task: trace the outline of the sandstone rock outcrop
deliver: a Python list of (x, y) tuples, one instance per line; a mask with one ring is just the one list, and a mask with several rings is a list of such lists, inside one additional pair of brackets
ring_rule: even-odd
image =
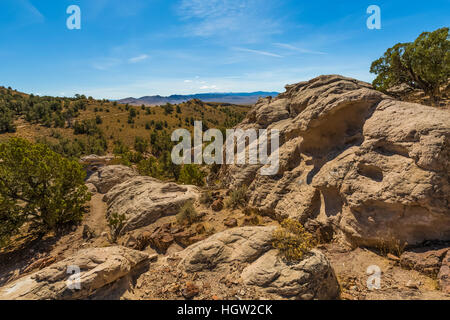
[(411, 103), (401, 102), (372, 89), (369, 84), (340, 76), (320, 76), (309, 81), (287, 86), (286, 92), (273, 99), (260, 99), (238, 128), (243, 129), (280, 129), (280, 145), (279, 152), (280, 166), (278, 174), (273, 176), (260, 175), (260, 165), (222, 165), (221, 176), (230, 189), (246, 183), (249, 187), (249, 207), (278, 218), (293, 217), (306, 224), (313, 221), (315, 225), (331, 226), (336, 233), (356, 245), (376, 246), (397, 243), (417, 244), (428, 239), (450, 240), (450, 113), (445, 110)]
[(222, 274), (229, 274), (233, 270), (241, 273), (240, 277), (242, 282), (247, 285), (254, 286), (283, 298), (294, 298), (307, 300), (312, 299), (336, 299), (339, 294), (339, 287), (336, 277), (330, 264), (325, 255), (318, 250), (313, 250), (299, 263), (286, 263), (272, 247), (272, 235), (275, 227), (242, 227), (227, 230), (216, 234), (206, 239), (188, 247), (184, 250), (174, 255), (182, 260), (178, 263), (178, 268), (187, 272), (200, 272), (205, 271)]
[(165, 216), (174, 215), (178, 213), (181, 206), (188, 201), (196, 200), (199, 196), (199, 191), (195, 186), (185, 185), (180, 185), (173, 183), (161, 181), (150, 177), (140, 176), (136, 176), (121, 183), (113, 187), (104, 197), (104, 201), (106, 201), (108, 206), (107, 213), (109, 215), (113, 213), (125, 214), (126, 218), (126, 222), (120, 233), (123, 234), (126, 232), (146, 226)]
[(222, 265), (226, 265), (235, 262), (243, 263), (252, 262), (266, 252), (271, 249), (272, 235), (274, 227), (243, 227), (241, 228), (236, 228), (215, 234), (208, 238), (192, 245), (188, 247), (177, 255), (181, 258), (180, 267), (189, 272), (196, 272), (204, 270), (220, 269)]
[[(0, 289), (0, 300), (16, 300), (81, 299), (91, 298), (94, 295), (101, 289), (111, 284), (128, 275), (136, 269), (144, 264), (148, 261), (149, 256), (145, 253), (122, 247), (117, 247), (97, 248), (93, 248), (81, 250), (75, 255), (59, 262), (53, 264), (41, 270), (8, 284)], [(79, 275), (79, 281), (73, 281), (74, 278), (69, 278), (74, 270), (73, 267), (79, 267), (81, 272)], [(81, 285), (77, 289), (77, 283)], [(66, 282), (71, 279), (73, 282)]]
[(400, 264), (403, 268), (415, 270), (433, 277), (436, 277), (440, 270), (445, 257), (450, 248), (444, 246), (439, 248), (434, 249), (426, 248), (428, 247), (414, 249), (406, 251), (400, 256)]
[(326, 299), (331, 299), (337, 297), (339, 293), (336, 277), (327, 259), (324, 254), (317, 250), (312, 250), (301, 262), (293, 264), (288, 264), (281, 259), (277, 250), (270, 250), (245, 269), (241, 275), (246, 285), (255, 285), (266, 289), (267, 292), (274, 293), (282, 297), (293, 298), (300, 298), (304, 300), (317, 299), (321, 300)]
[(126, 166), (120, 165), (111, 165), (100, 168), (90, 176), (86, 182), (88, 184), (93, 184), (97, 188), (98, 192), (103, 193), (107, 193), (110, 189), (116, 185), (121, 183), (137, 175), (132, 169)]

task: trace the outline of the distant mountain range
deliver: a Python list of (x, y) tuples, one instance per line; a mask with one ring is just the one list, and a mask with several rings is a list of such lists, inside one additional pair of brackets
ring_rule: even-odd
[(163, 105), (167, 103), (176, 104), (184, 102), (193, 99), (198, 99), (204, 102), (212, 102), (227, 103), (241, 105), (247, 105), (254, 104), (260, 97), (275, 96), (279, 94), (278, 92), (269, 92), (257, 91), (259, 92), (243, 93), (207, 93), (187, 95), (172, 95), (167, 97), (158, 95), (154, 96), (146, 96), (139, 98), (134, 98), (132, 97), (118, 100), (119, 103), (139, 106), (143, 104), (151, 106), (158, 105)]

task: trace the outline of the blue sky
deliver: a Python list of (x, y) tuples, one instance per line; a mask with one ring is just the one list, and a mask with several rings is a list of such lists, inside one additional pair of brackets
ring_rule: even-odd
[[(412, 41), (422, 32), (450, 25), (450, 0), (415, 1), (411, 0), (380, 1), (348, 0), (141, 0), (0, 0), (0, 85), (9, 86), (25, 92), (45, 95), (72, 96), (77, 92), (100, 98), (116, 99), (131, 96), (182, 94), (208, 92), (283, 91), (284, 85), (310, 79), (318, 75), (337, 73), (371, 82), (373, 76), (369, 72), (370, 63), (381, 55), (389, 47), (398, 42)], [(369, 30), (366, 26), (368, 6), (374, 4), (381, 8), (382, 30)], [(81, 30), (67, 30), (67, 7), (74, 4), (81, 8)]]

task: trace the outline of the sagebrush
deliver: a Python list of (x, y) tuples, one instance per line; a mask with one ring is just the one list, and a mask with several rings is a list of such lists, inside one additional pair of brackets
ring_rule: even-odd
[(231, 191), (230, 195), (226, 202), (226, 206), (230, 208), (235, 209), (241, 206), (246, 206), (248, 200), (247, 196), (248, 186), (244, 185), (232, 191)]
[(125, 214), (120, 214), (116, 212), (113, 212), (108, 218), (108, 224), (110, 229), (111, 241), (111, 242), (115, 243), (121, 230), (124, 226), (126, 221), (126, 217)]
[(300, 222), (288, 218), (281, 223), (281, 227), (275, 230), (273, 234), (273, 247), (279, 250), (280, 254), (289, 262), (298, 262), (302, 260), (305, 254), (309, 252), (315, 245), (315, 241), (310, 233), (306, 231)]
[(177, 215), (176, 214), (176, 219), (179, 224), (186, 224), (190, 225), (195, 222), (199, 220), (199, 215), (194, 206), (192, 202), (193, 201), (187, 201), (180, 209)]

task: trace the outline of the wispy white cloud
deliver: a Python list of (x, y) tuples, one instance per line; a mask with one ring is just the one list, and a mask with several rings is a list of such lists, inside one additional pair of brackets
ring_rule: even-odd
[(149, 58), (150, 57), (146, 54), (141, 54), (141, 55), (134, 57), (133, 57), (129, 59), (128, 60), (129, 63), (137, 63), (145, 60)]
[(100, 58), (102, 59), (98, 59), (92, 63), (93, 68), (103, 71), (110, 69), (119, 65), (122, 64), (123, 61), (121, 59), (113, 58)]
[(142, 54), (137, 56), (126, 59), (117, 58), (113, 57), (100, 58), (95, 60), (92, 64), (92, 67), (98, 70), (104, 71), (123, 65), (127, 63), (133, 64), (141, 62), (149, 58), (149, 56), (145, 54)]
[(232, 36), (230, 40), (239, 40), (251, 43), (264, 38), (269, 35), (281, 33), (279, 21), (272, 18), (271, 8), (274, 2), (271, 0), (266, 0), (262, 6), (261, 1), (255, 0), (180, 0), (176, 10), (182, 21), (185, 22), (184, 28), (186, 36), (212, 37), (222, 37)]
[(199, 76), (197, 76), (194, 78), (195, 80), (188, 79), (183, 81), (186, 87), (184, 88), (188, 88), (191, 90), (199, 89), (202, 90), (217, 90), (218, 88), (218, 86), (214, 84), (210, 84), (207, 82), (209, 81), (201, 80)]
[(217, 86), (216, 85), (212, 85), (208, 86), (209, 85), (203, 85), (205, 86), (201, 86), (199, 89), (203, 90), (212, 89), (217, 89)]
[(252, 53), (260, 55), (268, 56), (272, 57), (283, 58), (283, 56), (273, 53), (265, 51), (256, 50), (244, 48), (236, 47), (235, 46), (234, 50), (239, 51), (245, 52)]
[(45, 22), (45, 17), (33, 3), (29, 0), (1, 0), (0, 10), (5, 10), (5, 12), (12, 23), (8, 23), (2, 25), (2, 31), (9, 32), (16, 32), (16, 30), (25, 27), (35, 24), (40, 24)]
[(273, 45), (278, 47), (301, 53), (307, 54), (311, 54), (322, 55), (326, 54), (325, 52), (315, 51), (303, 48), (300, 48), (290, 44), (284, 43), (274, 43)]
[(45, 18), (43, 14), (28, 0), (21, 0), (21, 2), (28, 12), (33, 15), (36, 20), (41, 23), (45, 21)]

